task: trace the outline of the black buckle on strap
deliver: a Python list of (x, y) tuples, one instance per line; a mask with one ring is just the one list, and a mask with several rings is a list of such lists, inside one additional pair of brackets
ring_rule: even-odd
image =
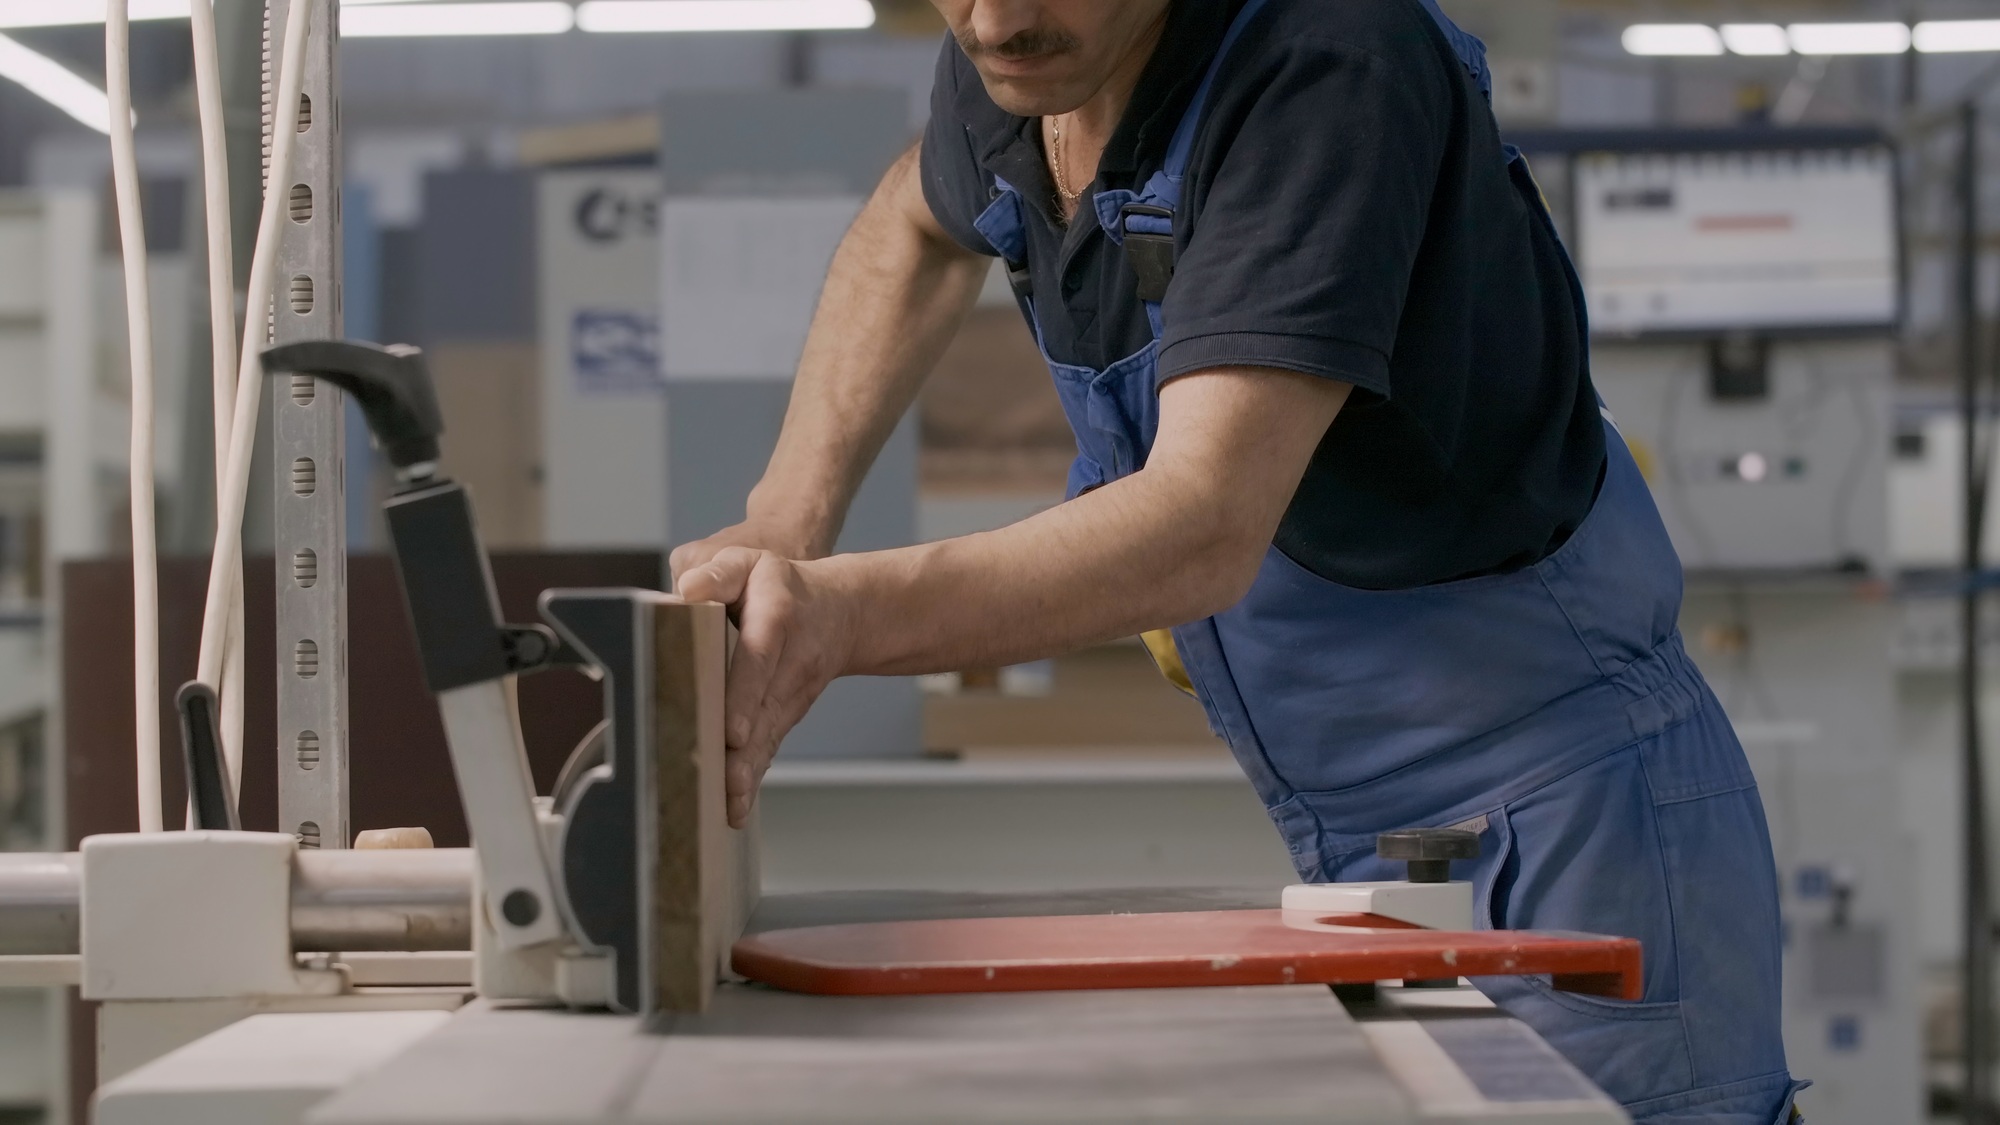
[(1171, 232), (1163, 233), (1133, 230), (1131, 220), (1134, 215), (1166, 220), (1170, 227), (1173, 216), (1172, 209), (1152, 204), (1128, 203), (1121, 209), (1119, 219), (1122, 228), (1125, 258), (1136, 276), (1138, 295), (1143, 301), (1158, 302), (1163, 300), (1174, 272), (1174, 244)]
[(1026, 260), (1018, 263), (1002, 258), (1008, 282), (1018, 300), (1025, 302), (1032, 299), (1033, 292), (1031, 272)]

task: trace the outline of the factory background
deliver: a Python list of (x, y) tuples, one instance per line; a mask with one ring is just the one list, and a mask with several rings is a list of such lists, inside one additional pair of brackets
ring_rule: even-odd
[[(1924, 23), (1992, 16), (1991, 4), (1945, 0), (1441, 0), (1492, 51), (1497, 116), (1530, 158), (1592, 294), (1597, 386), (1650, 481), (1686, 566), (1688, 643), (1748, 747), (1772, 823), (1787, 920), (1787, 1038), (1813, 1122), (1840, 1125), (1959, 1119), (1966, 897), (1967, 714), (2000, 734), (2000, 608), (1967, 646), (1965, 598), (1992, 587), (1992, 571), (1967, 572), (1967, 525), (1983, 532), (1983, 566), (2000, 554), (2000, 531), (1967, 501), (1968, 466), (1987, 471), (2000, 388), (2000, 30), (1985, 45), (1925, 40)], [(347, 335), (426, 348), (448, 419), (447, 469), (472, 488), (487, 539), (519, 573), (656, 574), (666, 548), (733, 522), (775, 436), (801, 340), (831, 250), (882, 168), (922, 132), (943, 25), (923, 2), (878, 0), (862, 28), (827, 31), (348, 36), (341, 51), (343, 313)], [(1286, 854), (1199, 708), (1159, 680), (1137, 640), (1037, 665), (837, 685), (788, 743), (765, 806), (766, 889), (873, 886), (1010, 890), (1291, 881)], [(117, 734), (129, 738), (129, 599), (116, 569), (126, 540), (126, 359), (105, 139), (16, 81), (0, 81), (0, 848), (61, 851), (131, 800)], [(1071, 438), (1003, 277), (997, 275), (858, 500), (843, 549), (891, 546), (995, 527), (1060, 501)], [(134, 75), (159, 355), (158, 513), (167, 589), (197, 599), (213, 524), (200, 198), (186, 20), (134, 22)], [(74, 1120), (71, 1057), (90, 1012), (60, 990), (0, 991), (0, 1121)], [(387, 481), (352, 423), (345, 481), (356, 643), (393, 614), (378, 513)], [(102, 26), (12, 26), (0, 0), (0, 36), (102, 85)], [(278, 489), (322, 487), (274, 465), (254, 472), (247, 533), (254, 599), (285, 551), (269, 514)], [(1700, 198), (1732, 200), (1741, 225), (1689, 243), (1661, 235), (1661, 213)], [(397, 698), (372, 713), (356, 686), (356, 723), (402, 738)], [(254, 43), (223, 46), (236, 83), (256, 83)], [(270, 712), (252, 704), (252, 746), (278, 738)], [(1818, 24), (1846, 25), (1850, 40), (1814, 47)], [(1978, 426), (1968, 438), (1962, 387), (1971, 380)], [(191, 644), (193, 618), (166, 627)]]

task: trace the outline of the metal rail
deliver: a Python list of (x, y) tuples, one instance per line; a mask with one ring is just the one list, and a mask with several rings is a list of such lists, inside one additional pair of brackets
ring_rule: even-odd
[[(293, 871), (290, 907), (294, 948), (301, 952), (424, 951), (471, 948), (473, 859), (469, 849), (364, 851), (299, 851)], [(81, 859), (77, 853), (0, 853), (0, 955), (74, 954), (80, 950)]]
[[(272, 393), (277, 646), (278, 820), (306, 848), (346, 848), (350, 839), (348, 745), (347, 605), (343, 393), (308, 377), (296, 376)], [(272, 343), (338, 338), (342, 335), (341, 282), (340, 150), (337, 77), (339, 0), (317, 0), (312, 7), (300, 106), (274, 108), (275, 84), (268, 80), (269, 44), (280, 43), (294, 0), (268, 0), (264, 129), (287, 127), (298, 130), (291, 183), (266, 187), (286, 192), (290, 219), (279, 252), (280, 281), (270, 318)]]

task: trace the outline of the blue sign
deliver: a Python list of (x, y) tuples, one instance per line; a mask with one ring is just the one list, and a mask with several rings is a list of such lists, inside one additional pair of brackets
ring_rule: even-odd
[(581, 310), (574, 314), (571, 337), (573, 363), (579, 390), (587, 394), (601, 393), (614, 394), (657, 391), (661, 388), (659, 323), (656, 315), (628, 310)]
[(1810, 900), (1828, 897), (1831, 892), (1832, 881), (1830, 872), (1826, 867), (1818, 866), (1801, 867), (1797, 872), (1795, 882), (1797, 895), (1802, 899)]
[(1850, 1016), (1836, 1016), (1830, 1021), (1828, 1035), (1830, 1048), (1837, 1051), (1853, 1051), (1861, 1046), (1861, 1024), (1858, 1018)]

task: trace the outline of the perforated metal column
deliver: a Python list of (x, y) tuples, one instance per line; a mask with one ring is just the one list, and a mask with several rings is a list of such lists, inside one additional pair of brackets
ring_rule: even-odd
[[(344, 394), (305, 376), (268, 387), (273, 421), (277, 648), (279, 660), (277, 699), (279, 822), (307, 847), (345, 848), (349, 840), (346, 529), (344, 515)], [(297, 130), (290, 183), (267, 187), (285, 192), (288, 214), (270, 323), (273, 342), (340, 337), (342, 327), (340, 272), (340, 154), (337, 92), (338, 0), (318, 0), (312, 5), (301, 102), (297, 107), (275, 107), (276, 83), (272, 68), (295, 0), (268, 0), (264, 110), (267, 173), (271, 129)]]

